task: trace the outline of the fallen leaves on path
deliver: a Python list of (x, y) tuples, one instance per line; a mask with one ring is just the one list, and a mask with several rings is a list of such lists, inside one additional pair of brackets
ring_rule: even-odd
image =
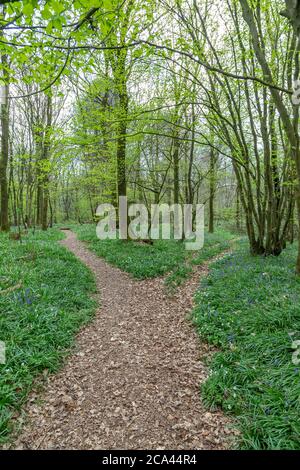
[(94, 273), (96, 277), (100, 307), (94, 320), (81, 331), (77, 338), (75, 351), (58, 374), (49, 376), (43, 393), (31, 396), (19, 420), (26, 419), (23, 429), (12, 447), (28, 449), (225, 449), (235, 433), (228, 418), (219, 411), (209, 412), (202, 404), (199, 389), (201, 383), (206, 379), (208, 371), (201, 361), (210, 349), (207, 344), (202, 344), (192, 326), (186, 318), (192, 307), (194, 294), (199, 285), (200, 277), (207, 274), (208, 266), (197, 267), (189, 281), (178, 289), (173, 299), (166, 295), (162, 278), (140, 281), (135, 280), (90, 252), (71, 232), (66, 232), (67, 237), (62, 243), (78, 256)]

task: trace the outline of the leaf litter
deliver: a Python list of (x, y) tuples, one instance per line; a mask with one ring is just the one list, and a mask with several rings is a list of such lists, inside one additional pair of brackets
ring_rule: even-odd
[(61, 242), (92, 270), (96, 278), (98, 309), (94, 320), (82, 329), (76, 339), (75, 351), (67, 360), (60, 372), (54, 375), (45, 375), (45, 384), (42, 392), (33, 391), (17, 419), (22, 430), (11, 444), (6, 444), (4, 448), (25, 449), (186, 449), (225, 449), (231, 446), (237, 433), (233, 422), (219, 410), (208, 411), (201, 400), (200, 385), (207, 379), (209, 371), (202, 361), (213, 352), (210, 346), (201, 341), (187, 317), (193, 307), (193, 298), (201, 277), (207, 276), (209, 262), (195, 267), (189, 280), (178, 288), (172, 299), (166, 292), (163, 278), (135, 280), (117, 268), (111, 266), (91, 252), (71, 231), (65, 231), (66, 239)]

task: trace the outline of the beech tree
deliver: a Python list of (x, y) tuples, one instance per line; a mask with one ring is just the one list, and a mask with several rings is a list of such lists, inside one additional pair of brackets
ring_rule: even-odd
[[(300, 236), (300, 181), (299, 106), (293, 99), (293, 87), (299, 77), (299, 2), (231, 0), (213, 2), (190, 0), (138, 0), (98, 0), (85, 2), (20, 0), (5, 2), (0, 24), (0, 40), (2, 100), (1, 111), (2, 145), (0, 166), (1, 206), (1, 228), (8, 231), (9, 224), (40, 225), (44, 230), (55, 220), (93, 221), (97, 205), (102, 202), (118, 203), (118, 197), (127, 195), (130, 201), (182, 203), (205, 203), (209, 232), (229, 214), (230, 224), (247, 233), (252, 255), (279, 255), (296, 233)], [(296, 270), (300, 274), (300, 250)]]

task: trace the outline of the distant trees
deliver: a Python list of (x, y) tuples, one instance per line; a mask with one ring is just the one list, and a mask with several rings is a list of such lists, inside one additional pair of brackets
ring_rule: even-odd
[[(71, 218), (81, 221), (92, 218), (99, 202), (117, 203), (119, 195), (145, 202), (205, 203), (209, 230), (213, 231), (222, 211), (239, 230), (245, 229), (249, 239), (251, 252), (256, 255), (278, 255), (294, 236), (296, 218), (299, 232), (300, 206), (299, 108), (291, 99), (293, 82), (299, 78), (299, 55), (300, 47), (298, 3), (286, 1), (286, 9), (282, 12), (282, 2), (230, 0), (212, 2), (189, 0), (154, 1), (110, 0), (85, 4), (67, 1), (27, 2), (9, 2), (0, 22), (1, 73), (5, 86), (1, 116), (2, 140), (0, 171), (2, 229), (7, 230), (10, 223), (35, 223), (46, 229), (50, 221)], [(13, 121), (8, 120), (8, 100)], [(300, 251), (296, 270), (300, 273)], [(8, 81), (11, 96), (7, 99)]]

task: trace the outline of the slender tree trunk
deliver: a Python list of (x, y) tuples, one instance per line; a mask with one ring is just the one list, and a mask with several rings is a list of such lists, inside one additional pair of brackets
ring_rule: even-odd
[[(40, 225), (42, 224), (42, 220), (43, 200), (43, 194), (42, 185), (40, 181), (38, 183), (36, 197), (36, 225)], [(40, 176), (38, 173), (38, 178), (40, 178)]]
[(42, 230), (46, 231), (48, 227), (48, 204), (49, 192), (48, 188), (45, 188), (44, 191), (43, 198), (42, 217)]
[(174, 203), (177, 204), (179, 203), (179, 151), (180, 145), (179, 141), (176, 137), (174, 140), (173, 161), (173, 168), (174, 174), (173, 172), (174, 180), (173, 184), (174, 198)]
[[(118, 86), (119, 94), (119, 118), (120, 120), (118, 128), (117, 145), (117, 206), (119, 209), (119, 198), (127, 195), (126, 167), (126, 138), (127, 128), (128, 106), (128, 96), (126, 84), (122, 79)], [(117, 211), (117, 225), (119, 228), (119, 211)], [(125, 65), (122, 69), (125, 75)], [(120, 225), (120, 232), (124, 230)], [(125, 232), (122, 236), (126, 238)], [(122, 74), (119, 76), (122, 77)]]
[[(44, 145), (43, 152), (43, 160), (47, 161), (49, 159), (50, 147), (50, 138), (52, 122), (52, 96), (50, 93), (47, 97), (47, 110), (46, 125)], [(43, 192), (42, 215), (41, 220), (42, 226), (42, 230), (47, 230), (48, 226), (48, 209), (49, 203), (48, 205), (49, 197), (49, 173), (47, 169), (43, 176)]]
[(240, 200), (238, 187), (237, 185), (236, 192), (236, 227), (237, 231), (240, 231), (241, 229), (241, 215), (240, 204)]
[(209, 187), (209, 225), (208, 229), (209, 233), (214, 233), (214, 209), (215, 189), (216, 183), (215, 172), (215, 168), (216, 160), (215, 153), (214, 149), (211, 148), (210, 153), (210, 166)]
[(127, 126), (125, 120), (123, 121), (119, 127), (119, 133), (117, 145), (117, 187), (118, 197), (122, 196), (126, 196), (127, 192), (126, 175), (126, 136)]
[(2, 66), (5, 72), (3, 72), (6, 83), (0, 87), (1, 99), (1, 146), (0, 173), (1, 206), (1, 219), (0, 223), (2, 231), (9, 231), (8, 208), (8, 204), (9, 198), (8, 189), (7, 172), (9, 153), (9, 123), (8, 100), (8, 95), (9, 89), (7, 79), (8, 79), (6, 70), (7, 64), (7, 56), (3, 54), (1, 58)]

